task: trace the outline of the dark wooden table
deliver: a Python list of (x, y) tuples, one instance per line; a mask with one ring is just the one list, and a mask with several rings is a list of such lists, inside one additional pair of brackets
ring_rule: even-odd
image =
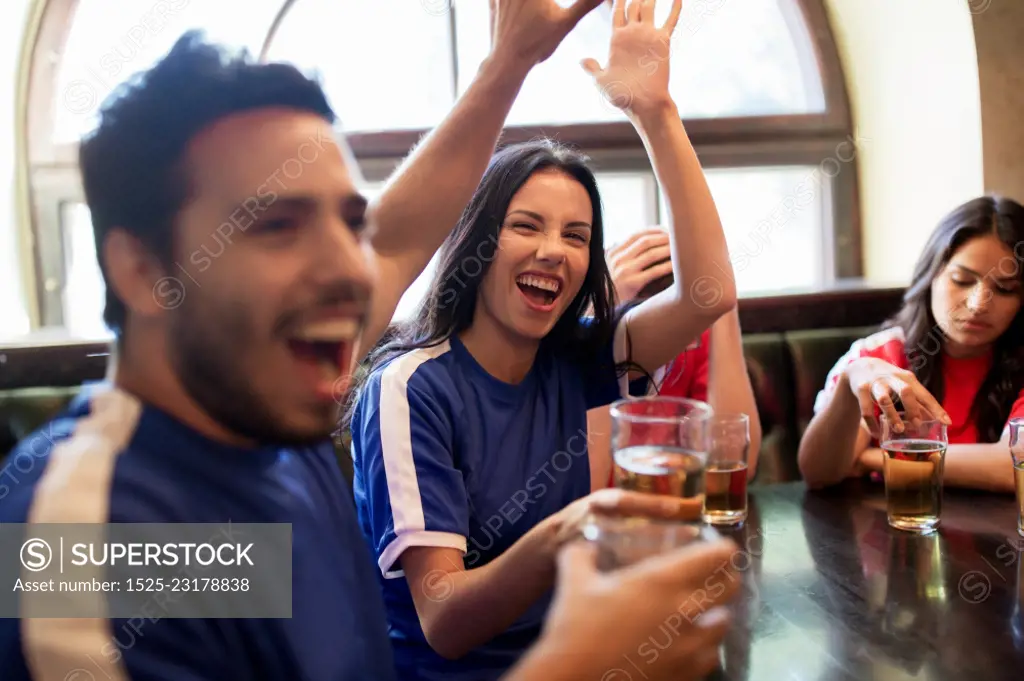
[(855, 480), (839, 488), (808, 492), (800, 482), (751, 489), (750, 516), (745, 526), (728, 532), (742, 549), (733, 561), (743, 580), (742, 593), (734, 605), (735, 625), (725, 644), (723, 669), (710, 678), (734, 681), (998, 681), (1024, 680), (1024, 541), (1016, 534), (1016, 507), (1014, 497), (946, 489), (939, 533), (924, 537), (891, 529), (886, 522), (883, 486)]

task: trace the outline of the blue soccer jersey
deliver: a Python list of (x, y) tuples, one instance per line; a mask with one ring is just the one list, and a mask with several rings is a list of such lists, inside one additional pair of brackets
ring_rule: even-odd
[(398, 671), (402, 680), (425, 679), (471, 680), (498, 679), (538, 637), (551, 594), (539, 600), (505, 632), (456, 661), (441, 658), (427, 643), (398, 557), (412, 546), (450, 547), (463, 552), (466, 570), (482, 566), (497, 557), (541, 521), (590, 492), (586, 411), (619, 399), (627, 385), (616, 376), (612, 345), (589, 367), (541, 350), (524, 381), (514, 385), (497, 380), (483, 369), (456, 336), (438, 345), (401, 355), (374, 371), (368, 379), (355, 410), (352, 426), (355, 476), (354, 490), (361, 526), (377, 559)]
[(164, 620), (133, 622), (124, 619), (0, 620), (0, 675), (6, 681), (48, 680), (161, 681), (218, 681), (245, 680), (360, 681), (395, 678), (382, 601), (376, 586), (376, 572), (356, 521), (355, 510), (330, 441), (316, 447), (243, 449), (215, 443), (121, 390), (106, 389), (72, 404), (69, 410), (20, 443), (4, 463), (12, 474), (1, 477), (0, 522), (89, 522), (290, 523), (292, 527), (292, 619)]

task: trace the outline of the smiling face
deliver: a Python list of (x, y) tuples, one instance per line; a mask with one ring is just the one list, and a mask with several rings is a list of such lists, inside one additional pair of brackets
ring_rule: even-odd
[(931, 311), (938, 325), (947, 339), (945, 349), (952, 356), (971, 356), (983, 353), (1009, 328), (1021, 306), (1021, 290), (1019, 264), (1012, 251), (994, 233), (974, 238), (961, 245), (934, 279), (931, 286)]
[(515, 338), (539, 341), (547, 335), (580, 291), (590, 264), (590, 247), (593, 209), (589, 194), (582, 184), (565, 172), (551, 169), (534, 173), (511, 199), (501, 230), (497, 254), (481, 283), (477, 300), (476, 320), (483, 313), (502, 327), (506, 334)]
[[(371, 280), (360, 237), (367, 202), (358, 194), (329, 124), (318, 116), (284, 109), (264, 109), (225, 117), (192, 139), (186, 158), (191, 194), (176, 221), (174, 239), (175, 268), (165, 274), (180, 280), (182, 296), (160, 301), (167, 289), (136, 294), (126, 338), (134, 343), (157, 337), (159, 345), (166, 347), (171, 370), (190, 398), (227, 430), (263, 442), (310, 442), (327, 436), (337, 424), (337, 395), (345, 388), (354, 342), (367, 314)], [(161, 309), (139, 316), (148, 294)]]

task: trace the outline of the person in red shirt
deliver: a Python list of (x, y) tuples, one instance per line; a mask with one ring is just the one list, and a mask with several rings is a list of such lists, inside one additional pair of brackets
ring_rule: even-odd
[[(738, 313), (735, 307), (717, 321), (682, 353), (653, 375), (654, 385), (646, 389), (649, 394), (687, 398), (707, 402), (718, 413), (743, 413), (749, 416), (750, 445), (748, 463), (748, 480), (755, 476), (762, 432), (755, 399), (744, 357)], [(618, 302), (626, 304), (647, 299), (667, 289), (674, 280), (667, 232), (658, 226), (635, 232), (629, 239), (606, 251)], [(610, 408), (604, 407), (588, 411), (588, 448), (591, 464), (591, 486), (595, 489), (612, 485), (611, 425)], [(713, 296), (714, 282), (707, 282), (708, 286), (700, 292)]]
[(801, 440), (798, 462), (805, 481), (812, 488), (838, 483), (844, 478), (882, 469), (882, 451), (877, 447), (880, 414), (899, 421), (898, 408), (906, 419), (939, 419), (947, 423), (948, 446), (944, 468), (944, 484), (1012, 493), (1014, 482), (1009, 454), (1007, 421), (1024, 413), (1024, 315), (1020, 315), (1024, 277), (1024, 207), (1012, 200), (985, 195), (957, 207), (937, 225), (917, 263), (901, 310), (875, 334), (855, 342), (830, 372), (815, 405), (815, 415)]

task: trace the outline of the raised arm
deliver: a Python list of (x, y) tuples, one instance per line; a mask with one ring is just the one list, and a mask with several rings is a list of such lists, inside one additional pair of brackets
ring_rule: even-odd
[(369, 209), (368, 219), (374, 230), (371, 237), (377, 277), (371, 314), (352, 361), (357, 362), (370, 350), (388, 326), (403, 294), (421, 273), (461, 215), (483, 175), (496, 146), (506, 117), (531, 67), (546, 59), (581, 18), (600, 4), (602, 0), (579, 0), (565, 9), (554, 0), (491, 0), (491, 50), (469, 87), (443, 122), (426, 137), (393, 175)]
[[(667, 23), (659, 28), (654, 21), (655, 0), (616, 0), (611, 48), (607, 67), (602, 70), (594, 59), (585, 60), (584, 67), (607, 93), (615, 92), (613, 102), (627, 113), (645, 144), (659, 183), (667, 195), (674, 285), (631, 310), (625, 319), (631, 359), (651, 373), (668, 362), (734, 305), (737, 293), (722, 226), (702, 169), (682, 123), (677, 106), (669, 94), (669, 48), (683, 0), (674, 0)], [(651, 54), (665, 56), (653, 61)], [(622, 93), (624, 83), (630, 92)]]

